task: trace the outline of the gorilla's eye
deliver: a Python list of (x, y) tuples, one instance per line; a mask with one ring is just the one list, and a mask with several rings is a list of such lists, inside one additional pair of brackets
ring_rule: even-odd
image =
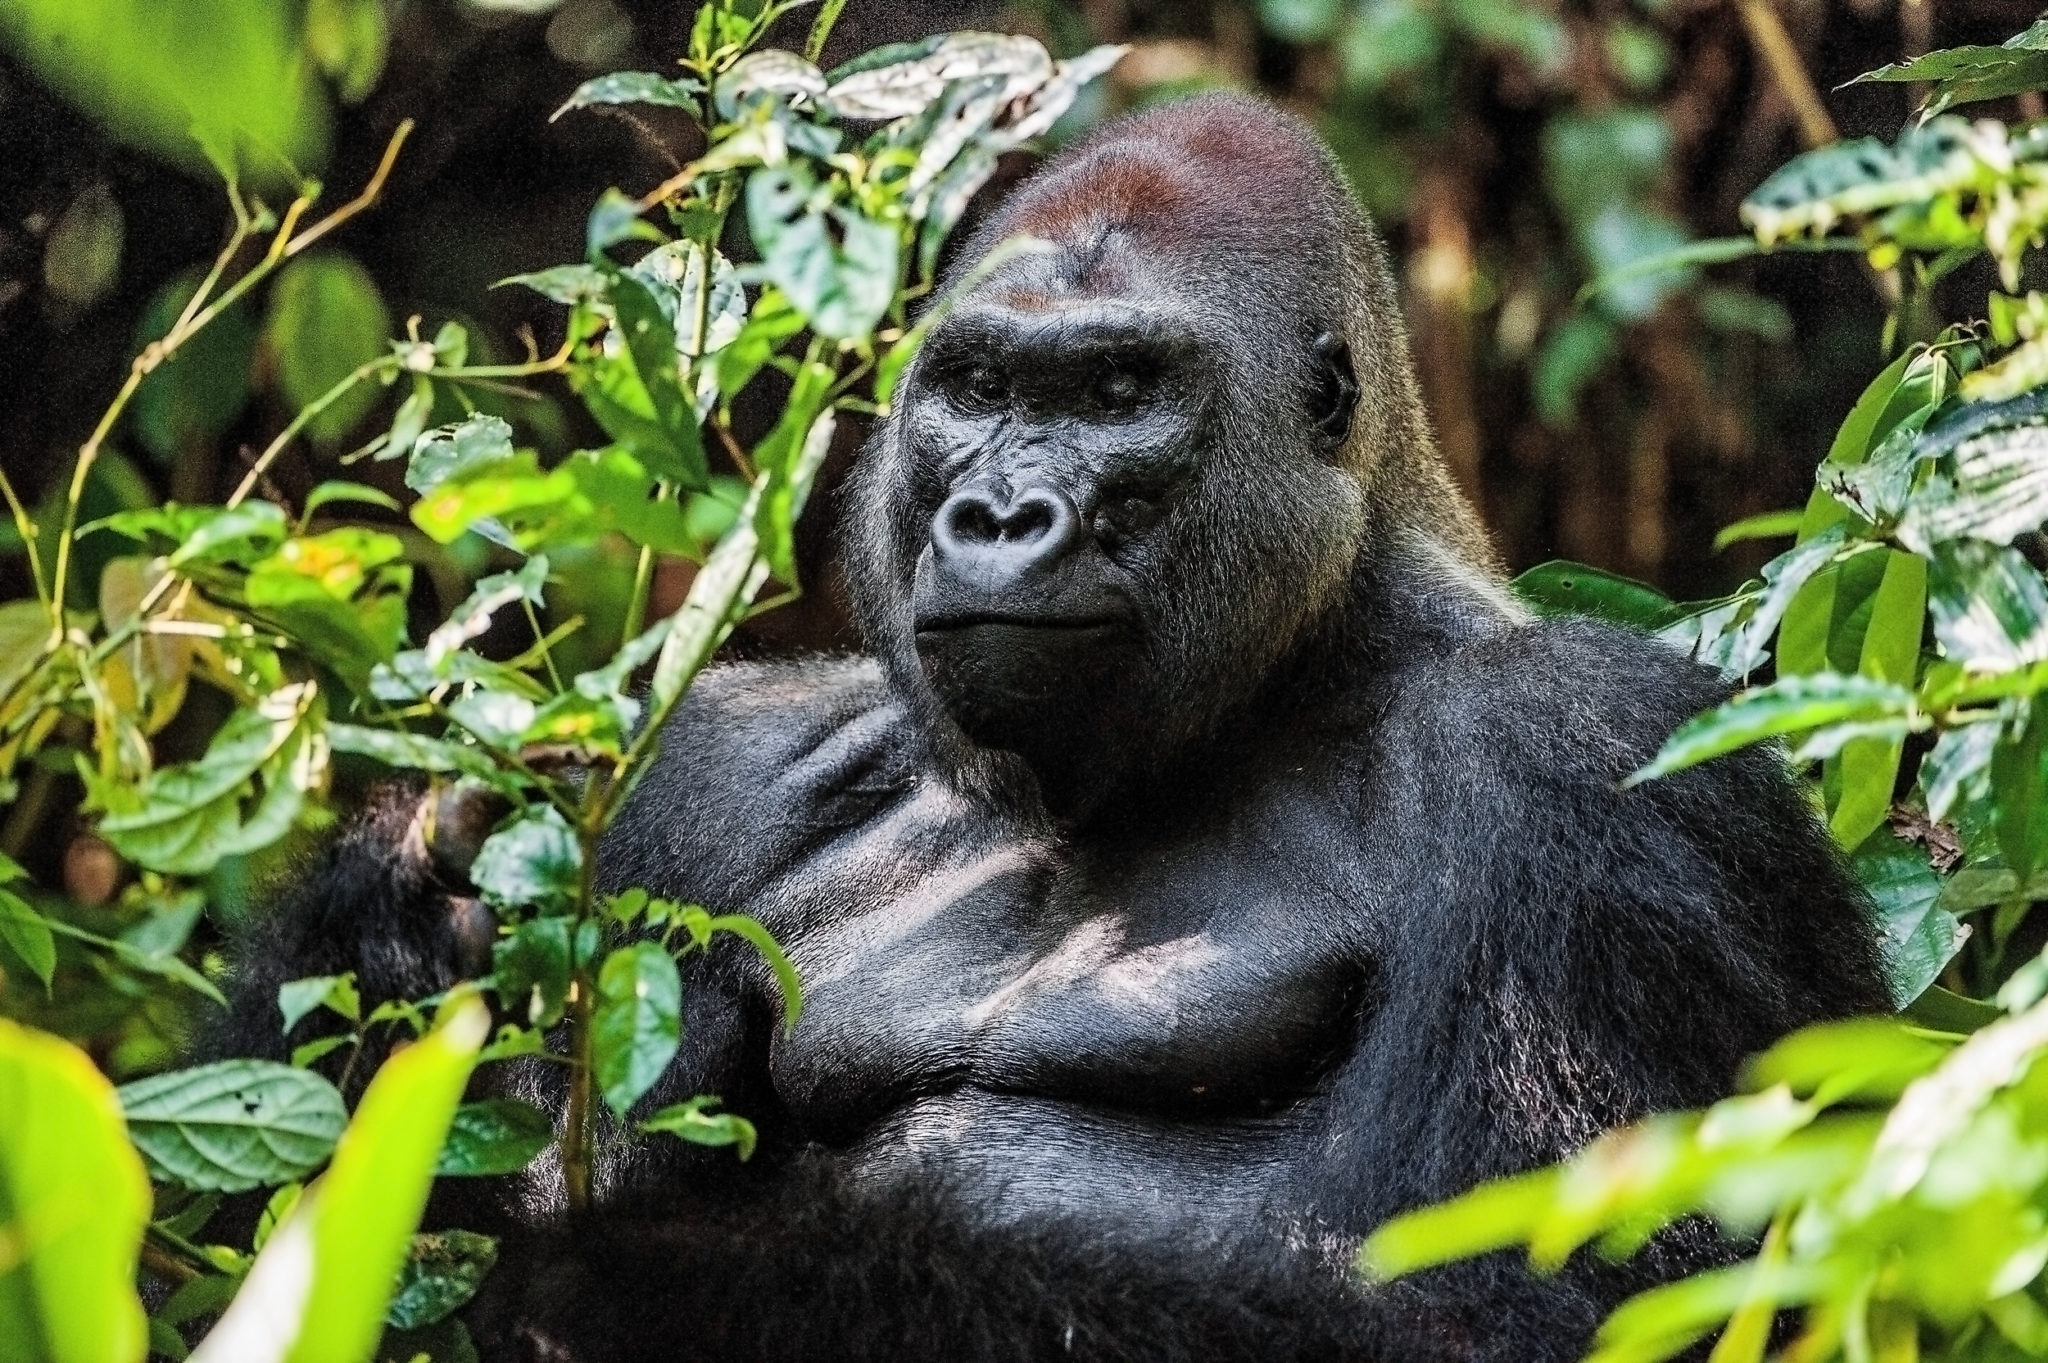
[(1123, 411), (1135, 406), (1142, 394), (1143, 386), (1137, 377), (1127, 372), (1112, 371), (1098, 380), (1095, 387), (1095, 398), (1103, 408), (1113, 411)]
[(1008, 379), (1001, 370), (989, 364), (974, 364), (961, 369), (955, 377), (954, 385), (957, 392), (976, 405), (990, 407), (1000, 405), (1009, 397)]

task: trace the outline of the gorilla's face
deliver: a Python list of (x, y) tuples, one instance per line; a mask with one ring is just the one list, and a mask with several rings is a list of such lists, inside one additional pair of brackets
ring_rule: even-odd
[(910, 577), (909, 608), (917, 658), (931, 690), (962, 730), (978, 744), (1019, 752), (1045, 775), (1106, 719), (1132, 720), (1154, 687), (1164, 579), (1178, 517), (1196, 491), (1210, 398), (1204, 346), (1173, 319), (1124, 301), (1087, 300), (1052, 309), (1024, 310), (994, 298), (970, 301), (934, 334), (903, 421), (922, 505), (932, 510)]
[[(867, 638), (906, 697), (978, 747), (1021, 755), (1053, 811), (1083, 815), (1134, 770), (1162, 768), (1244, 702), (1344, 591), (1364, 537), (1364, 493), (1351, 430), (1360, 395), (1347, 348), (1349, 258), (1329, 233), (1284, 242), (1252, 220), (1258, 196), (1217, 194), (1201, 161), (1132, 123), (1135, 134), (1074, 156), (1022, 189), (962, 257), (970, 266), (1016, 235), (1036, 238), (1042, 247), (994, 262), (934, 326), (897, 390), (894, 411), (866, 454), (844, 529), (850, 588)], [(1219, 107), (1191, 120), (1243, 122)], [(1186, 119), (1204, 146), (1223, 146)]]

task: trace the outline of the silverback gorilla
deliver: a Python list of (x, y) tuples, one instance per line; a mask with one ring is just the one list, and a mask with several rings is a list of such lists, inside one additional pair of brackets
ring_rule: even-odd
[[(1627, 792), (1616, 787), (1683, 719), (1720, 698), (1715, 679), (1659, 644), (1594, 623), (1531, 619), (1511, 599), (1479, 527), (1432, 449), (1381, 250), (1312, 133), (1259, 103), (1209, 97), (1132, 116), (1051, 162), (966, 243), (963, 268), (1020, 233), (1051, 247), (1008, 257), (934, 327), (846, 496), (842, 549), (867, 655), (716, 668), (701, 677), (603, 856), (604, 881), (758, 916), (787, 947), (807, 990), (800, 1026), (783, 1036), (773, 980), (746, 950), (691, 959), (683, 1049), (649, 1105), (715, 1092), (762, 1132), (751, 1163), (670, 1140), (608, 1142), (595, 1211), (568, 1217), (546, 1172), (509, 1194), (446, 1185), (432, 1214), (507, 1238), (470, 1322), (486, 1359), (1177, 1359), (1543, 1360), (1577, 1358), (1602, 1313), (1628, 1291), (1726, 1255), (1709, 1231), (1680, 1225), (1626, 1266), (1588, 1259), (1544, 1279), (1507, 1254), (1372, 1288), (1347, 1273), (1359, 1238), (1391, 1215), (1571, 1152), (1614, 1123), (1724, 1094), (1744, 1057), (1798, 1024), (1885, 1006), (1863, 904), (1776, 754), (1751, 750)], [(457, 853), (421, 844), (414, 792), (373, 808), (280, 907), (245, 953), (237, 1046), (275, 1048), (279, 980), (354, 968), (368, 997), (428, 991), (477, 969)], [(517, 1086), (550, 1102), (552, 1078), (537, 1072)]]

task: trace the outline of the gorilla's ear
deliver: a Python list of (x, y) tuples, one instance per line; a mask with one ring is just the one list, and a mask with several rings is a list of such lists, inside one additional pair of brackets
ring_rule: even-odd
[(1353, 367), (1348, 344), (1332, 332), (1325, 331), (1318, 335), (1312, 345), (1317, 364), (1317, 376), (1310, 416), (1318, 433), (1331, 449), (1341, 445), (1349, 434), (1360, 391)]

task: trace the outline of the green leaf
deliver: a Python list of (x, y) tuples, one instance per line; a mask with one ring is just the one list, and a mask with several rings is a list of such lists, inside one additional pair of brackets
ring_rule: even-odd
[(287, 982), (279, 987), (278, 1002), (283, 1021), (282, 1031), (288, 1034), (301, 1019), (316, 1009), (326, 1006), (353, 1025), (361, 1022), (360, 999), (353, 972), (336, 975), (304, 978)]
[(407, 486), (416, 492), (429, 493), (448, 480), (513, 458), (512, 427), (500, 417), (478, 412), (463, 421), (425, 433), (411, 449), (405, 480)]
[(495, 1238), (463, 1230), (450, 1230), (415, 1235), (386, 1314), (387, 1325), (408, 1331), (436, 1323), (468, 1303), (496, 1263), (498, 1245)]
[(204, 178), (211, 159), (228, 179), (236, 169), (269, 185), (295, 181), (291, 167), (317, 167), (325, 160), (329, 117), (321, 92), (303, 57), (297, 8), (219, 0), (184, 0), (174, 5), (148, 0), (111, 0), (84, 7), (67, 0), (12, 0), (0, 10), (0, 45), (116, 138)]
[(663, 241), (662, 234), (651, 224), (642, 219), (638, 203), (615, 188), (609, 188), (600, 195), (588, 218), (586, 233), (587, 251), (593, 262), (601, 260), (604, 252), (613, 246), (630, 240)]
[[(321, 483), (308, 493), (303, 506), (302, 517), (308, 521), (319, 508), (338, 503), (355, 503), (373, 505), (394, 512), (402, 509), (398, 501), (378, 488), (345, 480), (329, 480)], [(407, 449), (398, 453), (409, 453), (411, 442), (407, 442)]]
[[(1927, 561), (1915, 555), (1887, 549), (1881, 582), (1873, 595), (1871, 611), (1863, 639), (1859, 671), (1864, 676), (1908, 686), (1914, 683), (1926, 613)], [(1846, 849), (1858, 846), (1881, 826), (1890, 807), (1903, 752), (1903, 735), (1854, 737), (1842, 747), (1837, 762), (1838, 794), (1829, 820), (1838, 844)]]
[(153, 1177), (192, 1189), (235, 1192), (301, 1178), (327, 1160), (347, 1120), (340, 1095), (329, 1081), (308, 1071), (268, 1061), (233, 1060), (158, 1075), (123, 1086), (119, 1092), (134, 1143), (148, 1163)]
[[(1944, 428), (1952, 422), (1929, 423), (1914, 453), (1924, 460), (1938, 450), (1946, 455), (1945, 463), (1910, 502), (1896, 529), (1898, 541), (1924, 555), (1937, 543), (1967, 537), (2002, 546), (2048, 522), (2048, 424), (2016, 424), (1993, 426), (1942, 449)], [(2047, 393), (2017, 400), (2038, 412)]]
[(658, 1081), (678, 1049), (680, 1037), (680, 980), (674, 960), (659, 943), (641, 942), (613, 951), (605, 961), (598, 979), (598, 999), (592, 1023), (595, 1075), (606, 1102), (623, 1122), (633, 1104)]
[[(675, 326), (647, 284), (630, 272), (618, 271), (609, 274), (609, 299), (616, 313), (617, 327), (651, 410), (643, 414), (653, 419), (652, 432), (635, 423), (627, 435), (614, 431), (652, 471), (694, 491), (708, 486), (708, 467), (694, 403), (681, 389)], [(606, 394), (617, 403), (619, 394)]]
[(1511, 583), (1517, 595), (1541, 613), (1590, 616), (1637, 629), (1654, 630), (1665, 627), (1687, 610), (1653, 587), (1630, 578), (1564, 560), (1553, 560), (1529, 569)]
[(46, 922), (26, 901), (12, 891), (0, 890), (0, 938), (29, 968), (48, 991), (52, 982), (56, 961), (55, 939)]
[[(318, 250), (287, 263), (272, 283), (265, 339), (275, 361), (280, 389), (287, 402), (297, 409), (310, 405), (361, 365), (387, 354), (391, 320), (374, 280), (360, 264), (344, 254)], [(370, 413), (380, 391), (372, 384), (360, 384), (312, 419), (305, 431), (315, 445), (334, 446)]]
[(563, 906), (573, 901), (579, 884), (582, 858), (575, 834), (554, 806), (536, 806), (526, 811), (485, 840), (471, 868), (471, 879), (477, 889), (496, 905), (507, 908), (546, 908)]
[(743, 1162), (751, 1157), (757, 1142), (757, 1131), (747, 1119), (728, 1113), (715, 1113), (708, 1110), (721, 1102), (714, 1095), (699, 1095), (684, 1102), (662, 1108), (637, 1125), (639, 1130), (650, 1133), (667, 1133), (694, 1144), (712, 1147), (734, 1146), (738, 1156)]
[(1806, 513), (1801, 509), (1762, 513), (1741, 519), (1725, 527), (1717, 533), (1712, 546), (1717, 552), (1739, 542), (1797, 535)]
[(2039, 21), (1999, 46), (1966, 46), (1930, 52), (1905, 62), (1889, 64), (1855, 77), (1850, 83), (1877, 82), (1932, 83), (1923, 107), (1923, 116), (1932, 116), (1956, 105), (2002, 98), (2048, 87), (2048, 21)]
[(1968, 934), (1954, 915), (1938, 905), (1944, 885), (1929, 863), (1924, 852), (1885, 834), (1878, 834), (1857, 850), (1851, 864), (1872, 900), (1894, 1006), (1902, 1008), (1921, 995), (1960, 948)]
[(1569, 318), (1546, 338), (1536, 358), (1531, 381), (1538, 412), (1544, 423), (1558, 430), (1568, 427), (1576, 418), (1578, 396), (1618, 352), (1619, 336), (1613, 325), (1603, 317), (1584, 312)]
[(831, 365), (807, 361), (800, 366), (780, 420), (754, 451), (754, 464), (766, 478), (755, 504), (755, 522), (762, 558), (779, 581), (795, 584), (794, 530), (818, 468), (828, 450), (835, 427), (835, 416), (826, 406), (836, 371)]
[(1915, 714), (1913, 693), (1902, 685), (1867, 677), (1825, 673), (1784, 678), (1767, 686), (1755, 688), (1679, 727), (1652, 762), (1624, 779), (1623, 789), (1681, 770), (1762, 740), (1830, 726), (1878, 720), (1905, 720)]
[(1976, 541), (1963, 541), (1935, 547), (1930, 584), (1930, 605), (1936, 636), (1946, 656), (1976, 671), (2010, 670), (2048, 658), (2048, 585), (2017, 551)]
[(288, 685), (228, 718), (201, 758), (154, 771), (139, 788), (94, 782), (93, 792), (107, 810), (99, 831), (123, 856), (158, 871), (197, 875), (211, 870), (221, 858), (260, 850), (288, 832), (311, 792), (324, 777), (329, 749), (320, 730), (318, 695), (311, 682)]
[(524, 552), (533, 543), (504, 528), (506, 517), (544, 517), (578, 494), (575, 477), (565, 469), (541, 471), (535, 453), (525, 449), (500, 462), (467, 470), (445, 479), (415, 503), (410, 515), (415, 524), (438, 543), (449, 544), (470, 530)]
[(147, 1325), (135, 1288), (137, 1258), (152, 1196), (140, 1161), (123, 1135), (120, 1105), (113, 1090), (83, 1052), (58, 1039), (0, 1019), (0, 1238), (11, 1250), (0, 1267), (0, 1355), (13, 1363), (142, 1363)]
[[(1893, 146), (1872, 138), (1841, 141), (1798, 156), (1767, 178), (1744, 202), (1741, 216), (1764, 245), (1803, 235), (1823, 236), (1837, 224), (1903, 205), (1926, 205), (1960, 193), (1973, 192), (1980, 178), (1998, 172), (1998, 162), (2009, 156), (2024, 160), (2040, 156), (2044, 150), (2028, 142), (2008, 142), (2003, 130), (1977, 132), (1963, 118), (1943, 117), (1905, 129)], [(1934, 249), (1977, 244), (1974, 235), (1913, 236), (1903, 222), (1894, 224), (1893, 240), (1912, 249)]]
[(1993, 748), (1989, 769), (1993, 801), (1993, 823), (1997, 842), (2007, 868), (2023, 883), (2036, 867), (2048, 862), (2048, 707), (2030, 702), (2017, 734)]
[(493, 1098), (462, 1104), (456, 1111), (435, 1170), (437, 1176), (493, 1176), (522, 1172), (555, 1138), (550, 1117), (528, 1103), (513, 1098)]
[(276, 1231), (251, 1270), (245, 1286), (203, 1346), (238, 1363), (315, 1363), (372, 1358), (427, 1200), (433, 1167), (490, 1022), (488, 1011), (473, 992), (462, 991), (443, 1004), (432, 1031), (396, 1053), (379, 1069), (336, 1149), (332, 1166)]
[(522, 922), (493, 945), (493, 974), (500, 997), (507, 1009), (516, 1011), (537, 1027), (551, 1027), (560, 1019), (572, 972), (572, 922), (563, 917), (540, 917)]
[(786, 1036), (793, 1031), (802, 1013), (803, 999), (800, 981), (795, 969), (780, 945), (761, 923), (747, 915), (729, 914), (708, 918), (703, 925), (706, 933), (729, 932), (741, 937), (753, 945), (770, 967), (777, 981), (784, 1005), (783, 1031)]
[(327, 726), (326, 735), (333, 751), (370, 757), (393, 768), (438, 772), (458, 772), (488, 781), (498, 776), (499, 769), (486, 752), (476, 747), (446, 739), (439, 739), (400, 730), (385, 730), (332, 722)]
[(1544, 1169), (1515, 1177), (1486, 1183), (1453, 1200), (1392, 1218), (1367, 1239), (1358, 1256), (1358, 1269), (1371, 1280), (1383, 1281), (1431, 1266), (1504, 1248), (1528, 1239), (1548, 1209), (1561, 1179), (1557, 1169)]
[(749, 178), (746, 194), (748, 222), (766, 274), (820, 335), (837, 341), (868, 336), (886, 313), (895, 296), (901, 272), (901, 242), (897, 228), (850, 209), (819, 205), (817, 184), (802, 166), (756, 170)]
[(671, 78), (644, 72), (615, 72), (583, 82), (550, 117), (551, 122), (572, 110), (601, 105), (644, 104), (680, 108), (695, 116), (701, 111), (697, 97), (704, 88), (699, 82), (685, 77)]

